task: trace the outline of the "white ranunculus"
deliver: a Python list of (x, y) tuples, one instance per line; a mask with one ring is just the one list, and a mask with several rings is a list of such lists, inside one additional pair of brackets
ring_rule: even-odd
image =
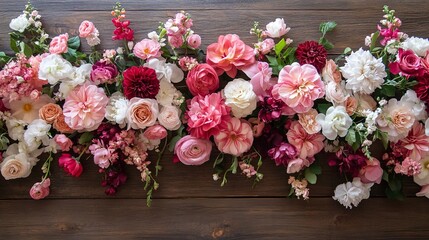
[(352, 53), (350, 56), (346, 57), (346, 62), (344, 66), (340, 68), (344, 78), (346, 79), (346, 89), (349, 89), (353, 91), (353, 93), (361, 93), (370, 94), (374, 92), (376, 88), (378, 88), (382, 85), (387, 74), (385, 70), (385, 67), (382, 61), (382, 58), (377, 59), (368, 51), (364, 51), (362, 48), (357, 51)]
[(357, 207), (360, 202), (365, 199), (368, 199), (370, 195), (370, 191), (373, 184), (374, 183), (366, 184), (362, 183), (360, 179), (361, 178), (355, 177), (352, 182), (348, 182), (343, 184), (338, 185), (335, 190), (334, 193), (333, 199), (338, 201), (341, 204), (347, 208), (352, 208), (352, 206)]
[(276, 38), (280, 37), (286, 34), (290, 29), (291, 28), (287, 28), (283, 18), (278, 18), (273, 22), (271, 22), (266, 25), (266, 30), (265, 32), (269, 37)]
[(248, 116), (250, 114), (255, 110), (257, 102), (257, 97), (253, 90), (253, 86), (250, 82), (239, 78), (227, 83), (223, 91), (223, 94), (225, 98), (225, 104), (231, 107), (232, 112), (235, 117), (240, 118)]
[(31, 172), (33, 166), (31, 162), (27, 160), (28, 156), (24, 153), (18, 153), (20, 154), (13, 155), (6, 157), (0, 165), (1, 171), (2, 176), (7, 180), (19, 178), (24, 178), (29, 176)]
[(428, 137), (429, 135), (429, 118), (428, 118), (425, 123), (425, 133)]
[(181, 125), (180, 114), (180, 109), (174, 106), (163, 106), (158, 116), (158, 120), (160, 124), (168, 130), (175, 130), (179, 129)]
[(122, 93), (118, 92), (114, 92), (116, 93), (113, 93), (109, 100), (109, 102), (106, 108), (106, 112), (105, 116), (107, 120), (114, 122), (118, 124), (123, 127), (125, 126), (126, 122), (126, 115), (129, 101), (124, 97)]
[(26, 124), (24, 121), (13, 118), (10, 118), (6, 120), (6, 125), (8, 132), (8, 136), (13, 140), (22, 140), (24, 132), (25, 132), (24, 127)]
[(348, 115), (344, 106), (338, 106), (334, 107), (331, 107), (327, 110), (326, 115), (321, 113), (316, 116), (316, 120), (322, 127), (322, 133), (327, 139), (332, 140), (336, 140), (337, 136), (344, 137), (346, 136), (349, 129), (353, 122), (349, 115)]
[(25, 14), (23, 14), (14, 19), (12, 19), (9, 25), (9, 26), (11, 29), (22, 33), (23, 32), (24, 32), (26, 28), (30, 26), (31, 24)]
[(28, 147), (28, 151), (31, 152), (35, 150), (43, 143), (49, 143), (49, 140), (48, 133), (51, 127), (51, 125), (46, 123), (47, 122), (41, 119), (36, 119), (28, 125), (27, 129), (24, 134), (24, 141), (25, 143)]
[(418, 121), (426, 119), (427, 117), (426, 107), (425, 103), (420, 100), (417, 96), (415, 91), (413, 90), (407, 90), (407, 91), (402, 97), (400, 101), (410, 102), (413, 107), (412, 109), (416, 119)]
[(411, 50), (419, 56), (422, 57), (426, 56), (427, 51), (429, 51), (429, 40), (427, 39), (420, 38), (416, 37), (409, 37), (411, 38), (407, 38), (402, 44), (402, 48), (406, 50)]
[(55, 54), (52, 54), (42, 59), (39, 68), (39, 78), (43, 80), (48, 80), (48, 83), (54, 85), (59, 81), (71, 78), (73, 76), (74, 70), (73, 66), (66, 60), (59, 55)]
[(182, 70), (175, 64), (170, 63), (166, 63), (166, 60), (162, 58), (153, 58), (143, 65), (147, 67), (154, 69), (156, 72), (158, 80), (163, 81), (161, 80), (165, 80), (168, 82), (177, 83), (183, 80), (184, 78), (184, 74)]
[(174, 85), (166, 80), (161, 80), (160, 83), (160, 88), (158, 94), (156, 95), (156, 99), (160, 105), (165, 106), (167, 106), (172, 105), (175, 95), (176, 95), (178, 94), (178, 90), (176, 89)]

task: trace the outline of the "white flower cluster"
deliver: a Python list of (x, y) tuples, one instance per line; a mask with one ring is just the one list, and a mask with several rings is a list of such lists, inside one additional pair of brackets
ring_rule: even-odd
[(370, 195), (370, 191), (373, 183), (365, 184), (361, 182), (360, 178), (355, 177), (352, 182), (347, 182), (339, 185), (335, 188), (333, 199), (338, 201), (341, 204), (347, 208), (357, 207), (360, 202), (365, 199), (368, 199)]
[(410, 49), (419, 56), (421, 57), (425, 57), (427, 52), (428, 50), (429, 52), (429, 40), (427, 39), (420, 38), (416, 37), (409, 37), (411, 38), (407, 38), (404, 42), (402, 42), (401, 48), (408, 50)]

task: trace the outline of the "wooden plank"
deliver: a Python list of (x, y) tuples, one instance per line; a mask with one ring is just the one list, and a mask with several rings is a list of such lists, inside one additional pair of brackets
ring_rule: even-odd
[(3, 220), (0, 226), (0, 235), (5, 239), (118, 239), (118, 235), (123, 239), (317, 239), (427, 239), (429, 232), (427, 225), (429, 218), (427, 211), (427, 202), (423, 199), (411, 199), (406, 202), (387, 202), (382, 199), (372, 199), (363, 201), (358, 209), (347, 210), (331, 199), (325, 198), (311, 200), (307, 202), (277, 198), (247, 199), (193, 199), (157, 200), (151, 208), (147, 208), (143, 200), (120, 199), (116, 200), (71, 200), (37, 201), (22, 200), (18, 201), (0, 201), (0, 212)]

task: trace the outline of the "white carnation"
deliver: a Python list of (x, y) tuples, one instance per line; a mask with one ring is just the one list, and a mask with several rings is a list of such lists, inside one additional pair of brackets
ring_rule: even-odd
[(163, 81), (161, 80), (165, 80), (168, 82), (178, 83), (184, 79), (184, 74), (182, 70), (175, 64), (170, 63), (166, 63), (166, 60), (162, 58), (153, 58), (143, 65), (147, 67), (154, 69), (156, 72), (158, 80)]
[(63, 82), (66, 82), (74, 86), (82, 85), (83, 84), (90, 79), (90, 74), (92, 70), (92, 65), (90, 64), (84, 64), (80, 66), (76, 68), (77, 67), (74, 67), (74, 71), (70, 79), (67, 79)]
[(51, 125), (46, 123), (44, 120), (40, 119), (36, 119), (28, 125), (27, 129), (24, 134), (24, 141), (25, 143), (28, 147), (28, 152), (31, 152), (35, 150), (43, 143), (49, 144), (49, 140), (48, 133), (51, 127)]
[(30, 26), (31, 24), (25, 14), (23, 14), (14, 19), (12, 19), (9, 25), (9, 26), (11, 29), (22, 33), (23, 32), (24, 32), (26, 28)]
[(74, 73), (74, 69), (72, 65), (66, 60), (59, 55), (55, 54), (52, 54), (42, 59), (39, 68), (39, 78), (43, 80), (48, 80), (49, 85), (50, 84), (55, 85), (58, 81), (66, 79), (71, 78), (73, 73)]
[(347, 113), (345, 106), (338, 106), (334, 107), (331, 107), (327, 110), (326, 115), (321, 113), (316, 116), (316, 120), (322, 127), (322, 133), (327, 139), (332, 140), (336, 140), (337, 136), (344, 137), (347, 135), (348, 130), (352, 124), (354, 122)]
[(106, 112), (105, 116), (107, 120), (114, 122), (120, 125), (121, 126), (125, 126), (126, 122), (126, 115), (129, 101), (119, 92), (114, 92), (116, 93), (113, 93), (109, 100), (109, 102), (106, 108)]
[(167, 106), (172, 105), (174, 98), (177, 94), (178, 90), (174, 87), (174, 85), (166, 80), (161, 80), (160, 83), (160, 88), (158, 94), (156, 95), (156, 99), (160, 105), (165, 106)]
[(360, 179), (360, 178), (357, 177), (353, 179), (353, 182), (349, 182), (342, 184), (338, 185), (335, 190), (334, 193), (333, 199), (338, 201), (341, 204), (347, 208), (352, 208), (352, 204), (356, 208), (360, 202), (365, 199), (368, 199), (370, 195), (370, 191), (373, 184), (374, 183), (366, 184), (362, 183)]
[(402, 97), (400, 101), (403, 101), (408, 102), (413, 106), (412, 109), (413, 112), (415, 116), (416, 120), (421, 121), (419, 120), (423, 120), (427, 118), (426, 106), (425, 103), (420, 100), (417, 96), (415, 91), (413, 90), (407, 90), (407, 91)]
[(231, 107), (232, 112), (235, 117), (240, 118), (245, 117), (250, 114), (255, 110), (257, 102), (257, 97), (253, 90), (253, 86), (250, 82), (243, 79), (238, 78), (228, 83), (225, 87), (223, 92), (225, 99), (225, 104)]
[(409, 37), (411, 38), (407, 38), (402, 44), (402, 48), (406, 50), (411, 50), (419, 56), (422, 57), (426, 56), (426, 54), (429, 49), (429, 40), (427, 39), (420, 38), (416, 37)]
[(385, 71), (385, 67), (382, 61), (382, 58), (377, 59), (368, 51), (364, 51), (362, 48), (357, 51), (352, 53), (350, 56), (346, 57), (346, 64), (340, 68), (343, 75), (346, 80), (346, 89), (350, 89), (355, 93), (362, 93), (369, 94), (373, 93), (375, 89), (380, 87), (384, 81), (384, 78), (388, 75)]

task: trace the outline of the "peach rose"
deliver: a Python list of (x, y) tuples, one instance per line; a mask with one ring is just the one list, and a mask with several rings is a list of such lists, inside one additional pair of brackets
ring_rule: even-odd
[(349, 96), (345, 102), (345, 106), (346, 108), (347, 114), (351, 116), (352, 115), (354, 114), (357, 109), (358, 105), (358, 103), (356, 99), (357, 98), (355, 98), (351, 96)]
[(79, 37), (86, 38), (90, 36), (95, 30), (95, 27), (93, 23), (89, 21), (85, 20), (80, 24), (79, 31)]
[(49, 51), (52, 54), (59, 54), (66, 53), (68, 50), (68, 44), (67, 46), (68, 39), (69, 37), (67, 33), (65, 33), (53, 38), (50, 44)]
[(316, 117), (318, 113), (317, 110), (316, 110), (312, 108), (307, 112), (298, 114), (299, 119), (298, 121), (304, 129), (308, 134), (314, 134), (320, 132), (321, 128), (321, 125), (316, 121)]
[(56, 104), (52, 103), (48, 103), (41, 108), (39, 110), (39, 117), (44, 120), (48, 123), (50, 124), (54, 123), (58, 116), (62, 115), (62, 110), (60, 106)]
[(356, 111), (358, 112), (362, 112), (365, 110), (369, 110), (373, 111), (376, 109), (377, 105), (376, 101), (369, 95), (363, 94), (356, 94), (355, 97), (357, 101), (357, 107)]
[(155, 99), (141, 98), (135, 97), (130, 100), (128, 109), (127, 110), (127, 114), (128, 130), (132, 128), (135, 129), (143, 129), (150, 126), (154, 125), (157, 119), (159, 111), (158, 108), (158, 104)]
[(159, 112), (158, 119), (159, 123), (167, 129), (170, 130), (175, 130), (179, 129), (181, 125), (180, 114), (180, 109), (174, 106), (166, 106), (162, 108), (160, 114)]
[(322, 77), (325, 83), (331, 82), (340, 83), (341, 81), (341, 73), (338, 69), (337, 65), (335, 63), (332, 59), (328, 60), (327, 60), (326, 64), (322, 71)]
[(62, 114), (55, 119), (55, 120), (53, 124), (54, 129), (62, 133), (72, 133), (75, 131), (69, 127), (65, 121), (65, 116)]

